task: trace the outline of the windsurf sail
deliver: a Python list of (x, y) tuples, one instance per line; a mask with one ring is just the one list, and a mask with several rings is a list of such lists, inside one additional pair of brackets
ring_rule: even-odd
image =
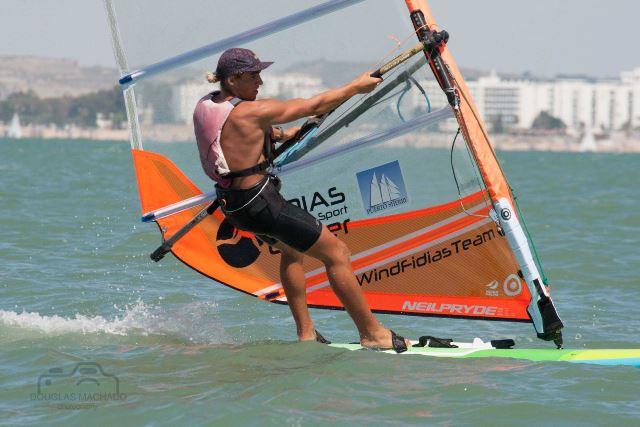
[[(532, 322), (539, 338), (561, 342), (562, 323), (546, 290), (544, 277), (511, 192), (465, 82), (447, 46), (440, 45), (408, 59), (388, 73), (375, 92), (353, 98), (322, 119), (306, 137), (279, 157), (274, 172), (282, 176), (284, 197), (317, 217), (350, 248), (352, 266), (371, 309), (379, 313)], [(216, 66), (217, 55), (230, 46), (250, 47), (263, 58), (273, 58), (277, 63), (263, 74), (265, 96), (290, 96), (294, 89), (301, 93), (310, 86), (317, 91), (345, 82), (357, 74), (300, 78), (301, 73), (322, 69), (340, 70), (347, 59), (367, 57), (381, 60), (369, 68), (374, 69), (417, 42), (426, 40), (439, 29), (425, 1), (335, 0), (322, 3), (300, 0), (288, 16), (248, 15), (231, 2), (225, 12), (242, 31), (233, 35), (216, 28), (213, 2), (197, 0), (182, 2), (173, 10), (157, 11), (146, 3), (105, 0), (131, 131), (132, 154), (143, 215), (158, 225), (164, 242), (170, 239), (211, 202), (212, 186), (200, 168), (189, 116), (198, 99), (215, 87), (190, 82)], [(251, 234), (234, 229), (217, 210), (175, 241), (170, 251), (188, 266), (217, 282), (271, 303), (287, 303), (279, 278), (279, 252)], [(307, 256), (304, 263), (309, 305), (316, 308), (342, 309), (330, 287), (324, 267)], [(372, 23), (365, 34), (338, 30), (354, 20), (369, 19), (373, 8), (385, 21)], [(297, 87), (289, 88), (278, 74), (299, 80)], [(293, 63), (322, 57), (329, 58), (300, 66)], [(312, 58), (309, 46), (325, 50)], [(162, 139), (182, 140), (187, 143), (160, 143)], [(269, 80), (280, 82), (269, 87)]]

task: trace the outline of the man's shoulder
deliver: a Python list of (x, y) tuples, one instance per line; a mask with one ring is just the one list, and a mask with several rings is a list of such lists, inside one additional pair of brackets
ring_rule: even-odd
[(235, 107), (241, 111), (250, 112), (268, 111), (275, 106), (276, 103), (280, 102), (279, 100), (271, 98), (262, 98), (251, 101), (249, 100), (244, 100), (238, 103)]
[(197, 102), (195, 107), (196, 109), (207, 103), (212, 102), (213, 102), (212, 97), (213, 99), (213, 92), (211, 93), (209, 93), (201, 97)]
[(230, 102), (234, 107), (235, 114), (245, 115), (246, 114), (252, 115), (258, 113), (268, 106), (268, 102), (264, 99), (256, 100), (247, 100), (235, 99)]

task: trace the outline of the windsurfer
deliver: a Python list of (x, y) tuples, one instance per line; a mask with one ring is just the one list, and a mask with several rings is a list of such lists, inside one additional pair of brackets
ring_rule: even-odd
[(248, 49), (232, 48), (221, 54), (215, 73), (208, 76), (210, 82), (220, 82), (221, 90), (213, 92), (200, 99), (194, 111), (194, 126), (203, 169), (208, 176), (217, 182), (216, 189), (221, 208), (227, 220), (236, 228), (254, 233), (261, 239), (281, 251), (280, 273), (282, 285), (296, 325), (299, 340), (323, 340), (315, 329), (307, 306), (303, 256), (308, 255), (317, 259), (325, 265), (331, 287), (352, 318), (359, 332), (361, 345), (370, 348), (392, 348), (399, 352), (406, 350), (408, 341), (384, 327), (371, 312), (352, 270), (347, 246), (309, 213), (285, 200), (279, 192), (279, 180), (265, 173), (273, 157), (273, 141), (284, 142), (294, 137), (299, 128), (295, 127), (285, 130), (277, 125), (330, 111), (356, 94), (371, 92), (382, 80), (365, 73), (343, 87), (325, 91), (308, 99), (277, 100), (273, 99), (256, 100), (259, 88), (263, 82), (259, 73), (273, 63), (260, 61), (254, 53)]

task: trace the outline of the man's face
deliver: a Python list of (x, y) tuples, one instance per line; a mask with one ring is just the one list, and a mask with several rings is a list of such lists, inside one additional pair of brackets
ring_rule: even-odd
[(235, 77), (234, 82), (235, 95), (240, 98), (244, 100), (252, 101), (256, 99), (258, 93), (258, 89), (263, 83), (259, 71), (255, 72), (245, 72)]

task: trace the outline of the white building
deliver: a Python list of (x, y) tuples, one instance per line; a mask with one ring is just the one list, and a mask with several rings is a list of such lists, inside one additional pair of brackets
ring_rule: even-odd
[(187, 83), (177, 86), (172, 90), (172, 100), (173, 116), (176, 121), (190, 125), (193, 123), (193, 112), (198, 101), (201, 98), (205, 95), (217, 89), (219, 85), (214, 85), (205, 81), (206, 82)]
[[(568, 127), (570, 132), (579, 133), (586, 125), (597, 133), (618, 130), (630, 125), (635, 128), (640, 126), (640, 68), (633, 71), (621, 73), (621, 80), (597, 80), (585, 78), (558, 78), (550, 81), (528, 80), (503, 80), (494, 72), (487, 76), (467, 83), (472, 96), (484, 121), (489, 127), (494, 126), (499, 120), (505, 128), (529, 129), (538, 115), (543, 111), (562, 120)], [(429, 95), (433, 110), (446, 106), (446, 98), (440, 95), (440, 89), (435, 81), (420, 82)], [(416, 91), (411, 100), (416, 106), (424, 104), (423, 96)]]
[[(494, 72), (477, 80), (467, 82), (472, 96), (485, 123), (491, 128), (499, 124), (505, 128), (518, 129), (529, 129), (538, 115), (543, 111), (563, 121), (568, 126), (568, 131), (577, 134), (587, 126), (596, 133), (615, 131), (630, 125), (635, 128), (640, 126), (640, 67), (633, 71), (623, 72), (620, 80), (597, 80), (584, 77), (563, 77), (552, 80), (534, 80), (526, 79), (510, 80), (502, 79)], [(265, 74), (260, 97), (287, 98), (308, 98), (325, 90), (321, 78), (299, 73)], [(187, 83), (174, 88), (174, 118), (186, 124), (191, 124), (193, 110), (198, 99), (216, 87), (206, 83)], [(446, 98), (434, 80), (420, 82), (428, 94), (432, 111), (447, 105)], [(410, 106), (423, 108), (425, 101), (421, 93), (417, 90), (409, 92), (405, 100)]]
[(300, 73), (286, 73), (277, 75), (271, 74), (267, 74), (263, 77), (264, 83), (261, 90), (260, 97), (288, 99), (295, 98), (309, 98), (327, 89), (322, 83), (322, 78)]
[(621, 73), (621, 79), (623, 84), (628, 86), (632, 89), (629, 95), (628, 107), (631, 118), (631, 124), (632, 128), (636, 128), (640, 127), (640, 68), (633, 69), (635, 70)]
[(504, 126), (525, 129), (529, 129), (542, 110), (563, 121), (571, 131), (580, 132), (586, 125), (596, 132), (607, 132), (617, 130), (629, 125), (637, 127), (640, 120), (640, 68), (634, 73), (624, 73), (620, 80), (596, 80), (585, 78), (558, 78), (552, 81), (510, 80), (502, 80), (495, 75), (472, 82), (469, 86), (475, 86), (474, 92), (478, 94), (478, 108), (487, 123), (494, 123), (498, 114), (502, 114)]

